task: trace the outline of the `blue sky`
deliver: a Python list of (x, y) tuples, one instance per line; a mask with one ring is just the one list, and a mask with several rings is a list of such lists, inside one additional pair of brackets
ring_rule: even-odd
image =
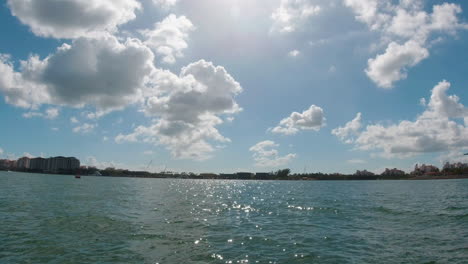
[(0, 7), (0, 29), (5, 36), (0, 43), (0, 114), (2, 122), (0, 149), (0, 158), (16, 158), (26, 155), (47, 157), (56, 155), (75, 156), (87, 165), (142, 169), (157, 171), (166, 167), (170, 170), (202, 172), (267, 171), (288, 167), (295, 172), (350, 172), (365, 168), (379, 173), (386, 167), (397, 167), (408, 170), (416, 163), (429, 163), (439, 166), (446, 161), (465, 161), (462, 155), (468, 148), (468, 81), (468, 49), (468, 4), (463, 1), (434, 1), (412, 0), (390, 1), (364, 0), (335, 0), (331, 1), (295, 0), (260, 1), (238, 0), (215, 1), (163, 0), (98, 0), (91, 7), (88, 1), (75, 0), (57, 1), (7, 0)]

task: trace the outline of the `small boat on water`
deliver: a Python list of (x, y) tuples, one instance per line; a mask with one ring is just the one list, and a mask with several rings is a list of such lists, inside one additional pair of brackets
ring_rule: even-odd
[(81, 175), (77, 173), (76, 175), (75, 173), (75, 177), (74, 175), (75, 179), (80, 179), (81, 177)]

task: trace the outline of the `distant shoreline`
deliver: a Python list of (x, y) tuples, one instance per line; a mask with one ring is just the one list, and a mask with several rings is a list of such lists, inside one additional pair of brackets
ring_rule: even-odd
[(426, 180), (449, 179), (461, 179), (468, 178), (468, 163), (463, 163), (459, 162), (455, 163), (446, 162), (442, 169), (432, 165), (421, 164), (421, 165), (416, 164), (413, 171), (410, 174), (397, 168), (386, 168), (383, 172), (379, 174), (366, 170), (357, 170), (354, 174), (332, 173), (313, 172), (307, 173), (291, 173), (291, 169), (287, 168), (270, 171), (257, 172), (241, 171), (233, 173), (227, 173), (201, 172), (199, 173), (166, 171), (166, 167), (162, 172), (151, 172), (143, 170), (133, 170), (110, 167), (103, 169), (99, 169), (94, 166), (80, 166), (79, 158), (71, 157), (57, 156), (45, 159), (40, 157), (34, 158), (23, 157), (16, 160), (10, 160), (0, 159), (0, 170), (14, 171), (30, 173), (40, 173), (66, 175), (85, 176), (121, 177), (138, 178), (171, 178), (194, 179), (253, 180)]
[[(468, 179), (468, 175), (451, 175), (429, 176), (421, 176), (395, 177), (374, 176), (362, 177), (356, 177), (353, 175), (343, 175), (342, 177), (328, 176), (330, 177), (325, 176), (320, 178), (311, 178), (299, 177), (295, 175), (292, 175), (285, 178), (272, 178), (268, 179), (250, 178), (220, 178), (212, 177), (214, 178), (192, 177), (178, 177), (178, 175), (166, 175), (152, 176), (130, 175), (118, 175), (108, 176), (100, 175), (102, 176), (94, 175), (80, 175), (83, 177), (90, 177), (113, 178), (137, 178), (160, 179), (181, 179), (204, 180), (241, 180), (276, 181), (367, 181), (390, 180), (440, 180), (463, 179)], [(69, 176), (73, 177), (73, 174), (63, 174), (39, 172), (17, 171), (12, 171), (0, 170), (0, 172), (4, 172), (6, 173), (10, 172), (30, 174), (39, 174), (54, 175)]]

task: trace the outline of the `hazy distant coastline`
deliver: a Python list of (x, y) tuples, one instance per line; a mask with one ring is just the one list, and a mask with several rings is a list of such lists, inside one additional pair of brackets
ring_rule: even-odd
[[(468, 179), (468, 174), (458, 175), (427, 175), (415, 176), (410, 174), (406, 174), (401, 176), (386, 176), (382, 175), (366, 176), (359, 176), (351, 174), (323, 174), (319, 173), (305, 174), (289, 174), (286, 176), (279, 176), (276, 172), (268, 175), (269, 176), (257, 176), (257, 174), (249, 173), (251, 176), (244, 175), (244, 173), (226, 174), (217, 174), (203, 173), (199, 174), (191, 173), (186, 174), (182, 173), (153, 173), (142, 171), (116, 170), (114, 171), (100, 170), (101, 176), (94, 173), (83, 173), (84, 171), (77, 173), (83, 176), (108, 177), (143, 178), (166, 179), (194, 179), (217, 180), (257, 180), (300, 181), (331, 181), (350, 180), (354, 181), (359, 180), (436, 180), (459, 179)], [(16, 170), (10, 172), (15, 172), (37, 174), (51, 174), (67, 176), (74, 175), (69, 173), (57, 173), (17, 170)]]
[(68, 175), (78, 174), (84, 176), (121, 177), (148, 178), (171, 178), (194, 179), (222, 179), (226, 180), (230, 179), (247, 180), (419, 180), (442, 179), (453, 179), (468, 178), (468, 163), (446, 163), (441, 170), (435, 166), (423, 164), (420, 165), (416, 164), (412, 172), (408, 173), (396, 168), (391, 169), (387, 168), (380, 174), (376, 174), (366, 170), (358, 170), (353, 174), (331, 173), (292, 173), (289, 168), (268, 172), (260, 172), (212, 173), (174, 172), (165, 170), (161, 172), (154, 173), (146, 171), (133, 171), (125, 169), (118, 169), (111, 167), (104, 169), (99, 169), (93, 166), (85, 166), (81, 165), (80, 160), (74, 157), (68, 157), (58, 156), (56, 157), (45, 158), (39, 157), (35, 158), (23, 157), (16, 160), (10, 160), (4, 159), (0, 160), (0, 170), (37, 173), (57, 174)]

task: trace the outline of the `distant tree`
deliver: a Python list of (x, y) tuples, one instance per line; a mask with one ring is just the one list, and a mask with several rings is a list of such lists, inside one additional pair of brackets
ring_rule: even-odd
[(290, 169), (288, 168), (284, 169), (282, 169), (277, 171), (276, 173), (277, 177), (282, 178), (287, 178), (290, 173)]

